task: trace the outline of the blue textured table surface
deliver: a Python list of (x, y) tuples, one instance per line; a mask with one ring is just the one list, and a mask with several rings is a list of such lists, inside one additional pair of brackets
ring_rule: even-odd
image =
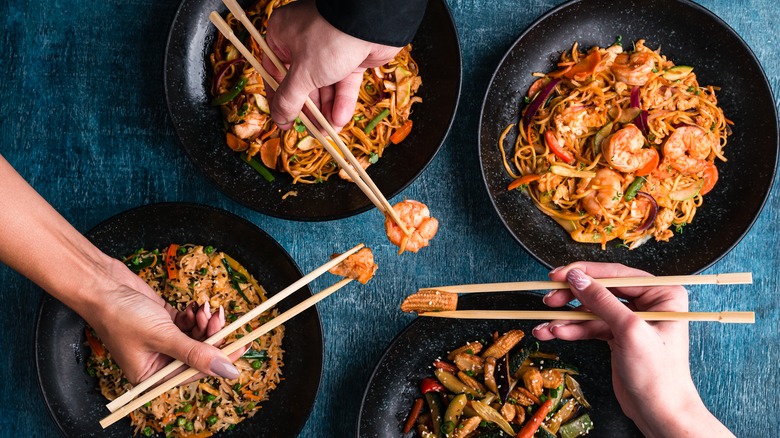
[[(321, 264), (334, 251), (361, 239), (374, 249), (381, 269), (375, 281), (343, 292), (319, 305), (326, 344), (324, 374), (317, 402), (303, 432), (304, 437), (341, 437), (354, 435), (361, 396), (372, 369), (386, 345), (413, 318), (398, 311), (400, 300), (418, 286), (547, 278), (547, 271), (511, 239), (494, 213), (480, 180), (476, 146), (480, 104), (494, 67), (522, 30), (559, 1), (449, 1), (462, 40), (464, 76), (461, 103), (453, 129), (440, 154), (422, 176), (399, 196), (423, 200), (434, 207), (442, 227), (432, 246), (417, 255), (398, 257), (384, 235), (379, 212), (372, 211), (347, 219), (323, 223), (291, 223), (260, 215), (228, 199), (193, 167), (178, 144), (167, 115), (162, 86), (162, 67), (167, 31), (177, 5), (177, 0), (106, 2), (68, 0), (1, 2), (0, 93), (0, 151), (47, 200), (82, 232), (116, 213), (151, 202), (189, 201), (223, 208), (251, 220), (278, 240), (306, 272)], [(691, 328), (691, 364), (694, 378), (708, 407), (739, 437), (777, 436), (779, 432), (780, 380), (776, 365), (780, 359), (780, 315), (777, 296), (780, 279), (780, 200), (776, 183), (767, 205), (745, 240), (707, 272), (753, 271), (756, 284), (742, 287), (690, 287), (692, 310), (758, 310), (756, 325), (694, 324)], [(38, 388), (33, 357), (34, 322), (42, 291), (4, 265), (0, 265), (3, 311), (0, 321), (0, 436), (57, 437)], [(725, 20), (752, 48), (765, 70), (776, 97), (780, 92), (780, 60), (777, 56), (779, 7), (774, 0), (704, 0), (699, 2)], [(336, 246), (321, 243), (324, 236), (356, 236)], [(327, 286), (325, 279), (313, 283), (314, 291)]]

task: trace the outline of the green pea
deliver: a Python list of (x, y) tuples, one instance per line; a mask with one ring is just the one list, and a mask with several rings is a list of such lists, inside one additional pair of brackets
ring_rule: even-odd
[(183, 426), (185, 425), (187, 421), (185, 417), (178, 417), (177, 420), (177, 426)]
[(209, 425), (213, 425), (218, 421), (218, 417), (213, 415), (209, 417), (206, 420)]
[(154, 433), (153, 429), (149, 426), (147, 426), (142, 430), (142, 434), (147, 437), (149, 437), (153, 435)]
[(185, 430), (188, 431), (192, 431), (194, 428), (194, 424), (192, 422), (188, 421), (185, 425)]
[(183, 408), (183, 412), (187, 413), (191, 411), (193, 408), (193, 406), (192, 405), (188, 403)]
[(263, 363), (261, 360), (255, 360), (251, 362), (251, 367), (256, 370), (261, 368)]

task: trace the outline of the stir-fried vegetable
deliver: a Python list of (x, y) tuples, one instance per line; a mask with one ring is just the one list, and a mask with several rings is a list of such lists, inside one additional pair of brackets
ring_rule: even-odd
[(416, 398), (402, 427), (405, 434), (412, 431), (415, 423), (417, 435), (423, 438), (501, 437), (540, 438), (561, 438), (563, 433), (574, 434), (592, 429), (589, 417), (573, 419), (576, 415), (582, 416), (590, 407), (578, 383), (570, 376), (578, 374), (577, 368), (565, 362), (557, 355), (539, 351), (539, 342), (535, 340), (522, 340), (523, 333), (519, 330), (510, 330), (501, 336), (494, 334), (492, 345), (484, 345), (484, 341), (467, 343), (433, 360), (433, 377), (426, 377), (419, 384), (426, 403), (424, 407), (422, 398)]

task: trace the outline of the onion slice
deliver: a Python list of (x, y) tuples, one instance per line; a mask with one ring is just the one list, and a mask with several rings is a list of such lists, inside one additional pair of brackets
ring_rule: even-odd
[(647, 111), (641, 109), (640, 98), (639, 93), (640, 89), (638, 86), (634, 86), (632, 90), (630, 99), (631, 107), (639, 108), (640, 110), (639, 114), (634, 121), (636, 125), (645, 136), (649, 134), (648, 113)]
[(236, 64), (245, 62), (243, 58), (238, 58), (233, 60), (226, 63), (223, 67), (217, 74), (214, 81), (213, 86), (213, 93), (215, 96), (218, 95), (219, 88), (222, 80), (230, 67)]
[(538, 110), (542, 107), (557, 84), (561, 82), (561, 78), (556, 78), (549, 81), (536, 96), (533, 101), (529, 104), (523, 117), (523, 124), (525, 128), (528, 128)]
[(650, 213), (645, 221), (636, 231), (638, 232), (642, 232), (646, 230), (653, 224), (655, 219), (658, 212), (658, 205), (656, 201), (653, 196), (647, 193), (642, 191), (638, 191), (636, 195), (638, 197), (643, 197), (650, 201)]

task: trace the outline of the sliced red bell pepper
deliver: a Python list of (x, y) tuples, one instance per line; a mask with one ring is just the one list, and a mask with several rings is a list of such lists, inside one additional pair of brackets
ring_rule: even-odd
[(547, 130), (545, 133), (545, 138), (547, 145), (554, 154), (563, 161), (571, 166), (575, 161), (573, 155), (562, 147), (559, 140), (555, 134), (555, 132), (551, 130)]
[(429, 392), (445, 392), (446, 388), (436, 379), (432, 377), (425, 377), (420, 383), (420, 388), (422, 393), (425, 394)]

